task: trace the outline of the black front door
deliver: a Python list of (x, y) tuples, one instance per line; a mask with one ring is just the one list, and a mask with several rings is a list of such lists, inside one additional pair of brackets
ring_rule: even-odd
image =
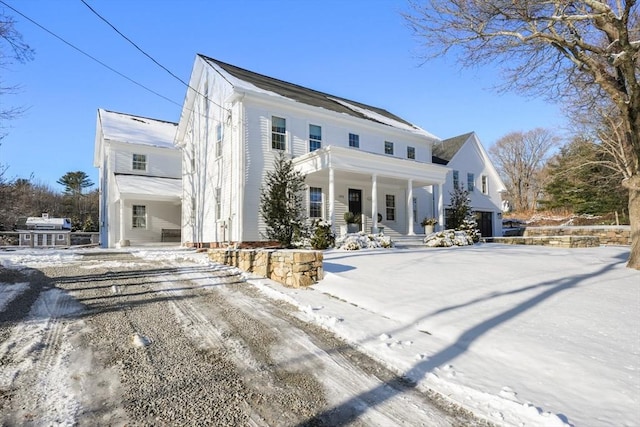
[(492, 216), (492, 212), (484, 212), (476, 211), (476, 221), (482, 237), (493, 237)]
[(356, 189), (348, 189), (348, 207), (349, 211), (353, 213), (360, 218), (362, 211), (362, 190)]

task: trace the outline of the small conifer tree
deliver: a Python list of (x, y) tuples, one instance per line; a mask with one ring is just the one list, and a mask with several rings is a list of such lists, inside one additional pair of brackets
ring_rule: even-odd
[(469, 194), (468, 190), (464, 190), (461, 186), (457, 186), (451, 194), (450, 211), (448, 217), (448, 228), (464, 231), (472, 238), (475, 243), (479, 241), (477, 222), (474, 214), (471, 208)]
[(266, 173), (265, 182), (260, 195), (260, 213), (266, 225), (266, 238), (277, 241), (284, 247), (291, 247), (296, 230), (300, 229), (305, 221), (303, 205), (304, 176), (294, 169), (293, 162), (285, 157), (284, 153), (280, 153), (274, 160), (274, 169)]

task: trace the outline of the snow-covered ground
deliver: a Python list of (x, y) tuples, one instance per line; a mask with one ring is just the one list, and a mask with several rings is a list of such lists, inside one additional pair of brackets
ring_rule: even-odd
[[(308, 289), (288, 289), (268, 280), (251, 277), (250, 282), (270, 297), (286, 300), (300, 308), (299, 317), (323, 326), (413, 381), (421, 388), (433, 389), (479, 415), (499, 425), (520, 426), (638, 426), (640, 418), (640, 272), (625, 268), (629, 247), (607, 247), (576, 249), (484, 244), (467, 247), (363, 250), (352, 252), (334, 250), (325, 252), (325, 279)], [(0, 252), (0, 261), (5, 267), (40, 266), (78, 258), (78, 251), (29, 251)], [(134, 254), (146, 258), (179, 259), (186, 256), (206, 263), (205, 255), (181, 249), (131, 249)], [(0, 307), (24, 289), (24, 285), (3, 286), (0, 282)]]

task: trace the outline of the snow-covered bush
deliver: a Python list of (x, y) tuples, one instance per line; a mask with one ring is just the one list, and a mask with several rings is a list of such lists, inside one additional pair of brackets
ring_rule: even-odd
[(321, 220), (317, 220), (312, 222), (311, 229), (311, 236), (309, 242), (312, 248), (318, 250), (326, 249), (334, 246), (335, 242), (335, 236), (331, 228), (331, 223), (327, 221)]
[(474, 241), (472, 237), (464, 231), (458, 231), (450, 229), (433, 233), (426, 236), (424, 240), (427, 247), (443, 247), (460, 246), (473, 245)]
[(362, 232), (347, 234), (336, 240), (336, 248), (347, 250), (356, 250), (370, 248), (389, 248), (393, 247), (393, 243), (390, 237), (381, 233), (377, 234), (369, 234)]

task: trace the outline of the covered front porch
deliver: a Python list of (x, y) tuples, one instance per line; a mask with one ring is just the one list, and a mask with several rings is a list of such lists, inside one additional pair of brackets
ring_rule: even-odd
[[(171, 242), (180, 243), (181, 215), (181, 196), (182, 188), (180, 179), (129, 175), (115, 175), (117, 193), (114, 205), (114, 214), (118, 220), (111, 223), (118, 226), (111, 229), (109, 234), (110, 246), (119, 247)], [(114, 246), (111, 242), (115, 242)]]
[[(356, 149), (332, 146), (328, 146), (293, 159), (294, 166), (306, 176), (306, 183), (309, 187), (308, 207), (312, 218), (322, 218), (331, 222), (334, 232), (338, 232), (340, 226), (345, 224), (344, 212), (359, 214), (361, 224), (360, 229), (367, 232), (377, 232), (383, 229), (385, 234), (393, 236), (413, 236), (424, 232), (420, 223), (424, 217), (436, 217), (439, 225), (444, 223), (444, 206), (442, 196), (442, 187), (449, 169), (443, 166), (379, 154), (366, 152)], [(438, 187), (438, 198), (434, 200), (433, 186)], [(317, 194), (323, 195), (319, 202)]]

